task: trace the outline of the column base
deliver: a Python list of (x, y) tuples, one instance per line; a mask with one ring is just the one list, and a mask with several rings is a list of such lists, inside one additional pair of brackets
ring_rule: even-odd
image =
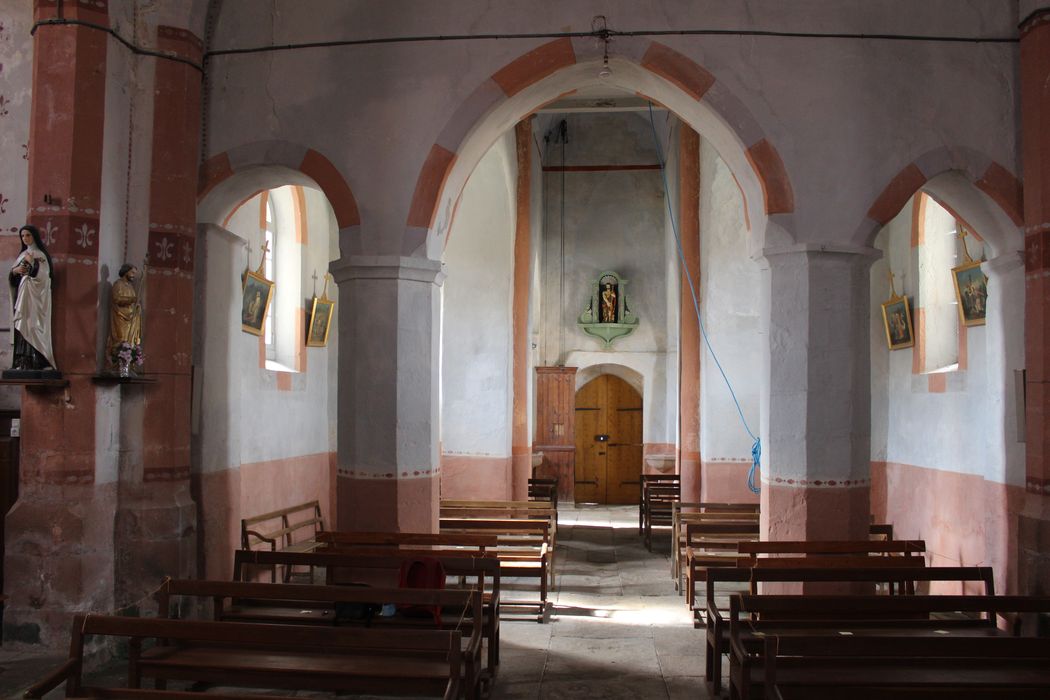
[(337, 530), (352, 531), (405, 532), (429, 533), (438, 531), (440, 484), (440, 474), (432, 473), (411, 478), (365, 478), (340, 474), (337, 478), (337, 503), (336, 526)]
[(9, 597), (5, 605), (3, 631), (4, 644), (40, 646), (55, 649), (68, 648), (71, 619), (74, 611), (110, 611), (114, 606), (114, 572), (113, 517), (117, 504), (117, 488), (114, 484), (59, 486), (53, 485), (23, 486), (23, 493), (5, 518), (4, 588)]
[(156, 604), (152, 596), (165, 578), (195, 578), (197, 570), (197, 507), (191, 496), (188, 479), (171, 482), (151, 482), (144, 487), (138, 486), (134, 495), (122, 494), (114, 519), (115, 580), (114, 597), (119, 606), (132, 606), (121, 614), (156, 614)]
[(870, 512), (870, 486), (866, 483), (859, 486), (801, 486), (763, 483), (761, 497), (761, 530), (763, 539), (772, 541), (795, 540), (866, 540), (869, 536)]

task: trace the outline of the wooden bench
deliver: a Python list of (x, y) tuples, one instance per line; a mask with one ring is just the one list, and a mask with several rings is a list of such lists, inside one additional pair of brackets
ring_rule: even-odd
[(656, 481), (646, 480), (644, 484), (643, 503), (643, 542), (648, 550), (652, 552), (652, 534), (654, 526), (667, 527), (672, 526), (672, 505), (681, 500), (681, 486), (680, 481)]
[(538, 580), (538, 599), (534, 602), (527, 599), (510, 600), (505, 597), (503, 604), (507, 606), (531, 608), (537, 606), (539, 619), (542, 620), (546, 612), (549, 589), (554, 587), (554, 570), (553, 561), (554, 543), (551, 522), (545, 519), (541, 520), (506, 518), (442, 518), (438, 521), (442, 534), (456, 535), (467, 534), (495, 534), (499, 541), (494, 551), (500, 560), (505, 592), (507, 588), (506, 579), (512, 577)]
[(997, 637), (1010, 635), (997, 626), (999, 616), (1020, 613), (1050, 613), (1050, 597), (999, 596), (913, 595), (760, 595), (738, 594), (730, 598), (730, 697), (735, 698), (762, 697), (754, 690), (763, 683), (763, 637), (771, 635), (784, 636), (826, 635), (833, 639), (856, 636), (902, 636), (928, 638), (955, 637)]
[(676, 474), (641, 474), (639, 478), (639, 536), (644, 536), (647, 519), (647, 514), (648, 504), (647, 493), (650, 486), (660, 484), (673, 487), (677, 486), (680, 494), (680, 476)]
[[(707, 539), (699, 540), (697, 548), (688, 547), (686, 558), (686, 592), (687, 604), (691, 609), (695, 608), (696, 581), (703, 581), (709, 568), (722, 566), (761, 567), (784, 567), (789, 568), (823, 566), (834, 567), (881, 566), (915, 566), (915, 562), (879, 563), (885, 557), (914, 557), (925, 552), (925, 542), (921, 540), (791, 541), (757, 541), (757, 535), (735, 537), (718, 531), (718, 525), (687, 526), (687, 538), (691, 526), (698, 530), (713, 531)], [(852, 562), (848, 559), (859, 555), (879, 557), (871, 561)], [(826, 561), (813, 560), (814, 555), (825, 557)]]
[(421, 610), (442, 609), (442, 628), (461, 632), (463, 673), (462, 686), (467, 698), (476, 699), (481, 691), (482, 610), (479, 590), (440, 590), (261, 583), (167, 579), (154, 596), (158, 602), (158, 618), (171, 617), (172, 603), (186, 597), (212, 599), (214, 620), (266, 624), (297, 624), (305, 620), (313, 625), (387, 628), (435, 629), (435, 618), (430, 615), (410, 617), (398, 612), (391, 616), (382, 616), (379, 612), (384, 605), (408, 606)]
[(687, 547), (685, 526), (690, 523), (697, 523), (725, 521), (759, 522), (758, 504), (703, 503), (690, 503), (674, 502), (672, 506), (672, 529), (671, 574), (675, 584), (675, 590), (681, 593), (683, 589), (685, 555)]
[[(480, 590), (482, 594), (482, 640), (486, 642), (487, 662), (483, 672), (483, 681), (495, 676), (499, 665), (501, 582), (500, 564), (493, 554), (479, 554), (475, 552), (457, 552), (453, 555), (433, 550), (399, 550), (378, 555), (375, 549), (342, 548), (305, 553), (236, 551), (234, 558), (234, 581), (251, 581), (254, 569), (261, 567), (267, 569), (277, 566), (307, 566), (325, 568), (327, 585), (337, 585), (360, 581), (367, 577), (370, 584), (396, 586), (401, 565), (404, 561), (432, 556), (441, 563), (451, 582), (447, 586)], [(260, 604), (256, 602), (251, 606), (243, 605), (235, 614), (226, 610), (226, 619), (244, 619), (291, 622), (298, 624), (330, 624), (334, 614), (331, 608), (313, 606)]]
[(731, 521), (717, 521), (685, 523), (685, 564), (684, 568), (685, 580), (686, 603), (689, 608), (694, 607), (696, 582), (704, 580), (710, 568), (737, 566), (738, 547), (742, 541), (757, 540), (759, 536), (760, 524), (756, 519)]
[(506, 501), (492, 500), (482, 501), (460, 500), (441, 500), (440, 505), (440, 518), (479, 519), (517, 519), (542, 520), (549, 523), (550, 547), (554, 548), (556, 544), (558, 508), (547, 501)]
[[(87, 615), (75, 615), (72, 626), (70, 656), (59, 669), (25, 693), (27, 698), (40, 698), (65, 681), (67, 698), (112, 697), (147, 698), (187, 698), (189, 693), (165, 690), (167, 680), (292, 690), (333, 691), (403, 695), (422, 695), (453, 700), (462, 695), (462, 633), (458, 630), (418, 629), (325, 628), (300, 626)], [(134, 689), (123, 693), (86, 685), (83, 676), (85, 642), (89, 637), (105, 637), (127, 642), (127, 689)], [(141, 689), (143, 679), (154, 678), (157, 690)], [(143, 642), (156, 644), (145, 649)]]
[[(319, 502), (315, 500), (263, 514), (241, 519), (241, 548), (247, 550), (263, 548), (272, 551), (284, 550), (302, 552), (311, 550), (317, 547), (316, 534), (325, 529)], [(285, 581), (290, 580), (293, 572), (289, 568), (285, 572)]]
[(538, 608), (540, 621), (546, 612), (548, 589), (548, 574), (552, 553), (544, 542), (543, 530), (546, 526), (540, 521), (507, 521), (514, 524), (503, 526), (513, 531), (507, 535), (501, 535), (498, 526), (463, 529), (451, 528), (439, 533), (365, 533), (328, 531), (319, 533), (318, 538), (326, 547), (372, 549), (378, 554), (388, 551), (421, 548), (429, 548), (444, 554), (453, 555), (457, 552), (493, 552), (499, 560), (503, 578), (512, 577), (535, 578), (539, 583), (538, 600), (501, 598), (501, 613), (507, 608)]
[(897, 697), (900, 689), (940, 691), (927, 697), (991, 698), (1050, 697), (1050, 639), (905, 636), (876, 637), (868, 636), (772, 636), (764, 638), (763, 651), (765, 699), (774, 700), (857, 697), (856, 691), (865, 692), (861, 697)]
[(888, 584), (891, 591), (914, 591), (916, 584), (924, 582), (957, 582), (962, 586), (973, 583), (983, 587), (983, 595), (994, 595), (993, 573), (991, 567), (912, 567), (817, 568), (775, 568), (733, 567), (709, 570), (707, 575), (705, 600), (702, 611), (699, 605), (693, 609), (694, 627), (705, 628), (706, 677), (716, 694), (721, 690), (722, 656), (730, 652), (728, 605), (719, 601), (717, 588), (720, 583), (737, 582), (746, 584), (745, 591), (756, 594), (761, 583), (806, 582)]
[(557, 489), (558, 483), (558, 478), (530, 478), (528, 481), (528, 499), (536, 501), (545, 501), (550, 502), (556, 508), (558, 504), (558, 493)]

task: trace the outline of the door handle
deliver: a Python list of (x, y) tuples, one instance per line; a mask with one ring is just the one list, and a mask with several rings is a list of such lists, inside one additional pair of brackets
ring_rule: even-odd
[(599, 456), (603, 456), (607, 454), (604, 452), (598, 452), (597, 455)]
[(594, 436), (595, 441), (600, 442), (606, 442), (610, 439), (610, 435), (606, 434), (599, 434)]

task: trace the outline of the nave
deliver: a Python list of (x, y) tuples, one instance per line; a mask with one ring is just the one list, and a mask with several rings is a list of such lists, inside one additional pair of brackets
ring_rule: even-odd
[[(550, 606), (544, 624), (537, 624), (532, 616), (502, 621), (501, 664), (490, 697), (494, 700), (549, 698), (601, 698), (664, 699), (711, 697), (704, 681), (703, 631), (692, 628), (690, 611), (676, 592), (669, 574), (669, 540), (664, 532), (654, 540), (654, 552), (647, 551), (638, 532), (636, 506), (572, 506), (564, 503), (559, 509), (559, 536), (556, 554), (556, 583), (549, 596)], [(60, 663), (59, 657), (31, 655), (24, 652), (0, 651), (0, 697), (21, 697), (22, 690)], [(92, 676), (102, 685), (120, 685), (120, 681), (114, 666), (107, 666)], [(265, 692), (216, 686), (203, 695), (234, 692)], [(295, 697), (333, 698), (331, 693), (299, 692)], [(64, 697), (61, 687), (46, 695), (47, 700)]]

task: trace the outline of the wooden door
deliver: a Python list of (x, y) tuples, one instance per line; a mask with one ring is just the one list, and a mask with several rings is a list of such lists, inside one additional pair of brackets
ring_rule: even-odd
[(580, 389), (576, 395), (575, 440), (576, 444), (575, 501), (606, 504), (632, 504), (638, 501), (638, 483), (642, 465), (642, 398), (627, 382), (613, 375), (600, 375)]

